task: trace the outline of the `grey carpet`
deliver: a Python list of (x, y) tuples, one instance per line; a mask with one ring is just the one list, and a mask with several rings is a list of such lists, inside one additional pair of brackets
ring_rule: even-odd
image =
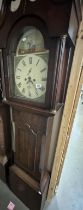
[(0, 210), (7, 210), (7, 207), (10, 201), (13, 203), (14, 203), (15, 207), (14, 206), (14, 210), (29, 210), (15, 195), (10, 191), (7, 185), (0, 180)]

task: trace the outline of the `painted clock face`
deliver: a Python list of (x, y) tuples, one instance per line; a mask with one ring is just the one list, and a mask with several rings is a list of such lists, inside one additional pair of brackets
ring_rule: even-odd
[(19, 41), (16, 52), (17, 55), (22, 54), (26, 54), (30, 52), (36, 52), (44, 50), (44, 40), (42, 35), (41, 32), (34, 27), (28, 27), (28, 30), (24, 33)]
[[(36, 101), (37, 102), (44, 103), (45, 101), (47, 83), (48, 67), (49, 50), (46, 50), (44, 47), (44, 39), (42, 33), (37, 29), (34, 27), (30, 26), (26, 28), (26, 31), (24, 28), (22, 35), (20, 36), (19, 37), (16, 49), (16, 53), (13, 57), (13, 64), (10, 64), (13, 66), (10, 66), (10, 95), (14, 97), (18, 98), (22, 100)], [(11, 69), (13, 69), (12, 74), (11, 73)], [(8, 63), (12, 63), (11, 61)]]
[(46, 91), (47, 75), (47, 71), (48, 67), (46, 61), (37, 54), (28, 54), (28, 55), (20, 57), (20, 60), (16, 67), (15, 74), (15, 83), (17, 91), (17, 94), (21, 93), (20, 94), (23, 96), (29, 99), (34, 99), (39, 98), (44, 95)]

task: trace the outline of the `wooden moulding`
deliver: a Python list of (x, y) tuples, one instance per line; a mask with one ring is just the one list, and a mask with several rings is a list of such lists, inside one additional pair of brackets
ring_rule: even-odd
[(51, 178), (50, 185), (49, 184), (48, 200), (49, 200), (54, 196), (56, 187), (59, 183), (60, 178), (63, 165), (67, 148), (69, 142), (69, 138), (70, 136), (73, 123), (77, 106), (78, 101), (81, 87), (83, 82), (83, 65), (82, 61), (83, 57), (83, 22), (81, 22), (76, 45), (73, 61), (71, 72), (70, 79), (68, 87), (67, 93), (64, 110), (63, 113), (61, 125), (58, 140), (58, 142), (55, 155), (54, 161)]

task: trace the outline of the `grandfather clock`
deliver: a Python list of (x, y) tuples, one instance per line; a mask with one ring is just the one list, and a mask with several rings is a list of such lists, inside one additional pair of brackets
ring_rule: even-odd
[(75, 42), (78, 28), (81, 17), (80, 14), (80, 7), (78, 12), (77, 2), (70, 1), (42, 0), (27, 0), (11, 1), (4, 0), (2, 2), (1, 13), (2, 13), (0, 25), (0, 45), (2, 57), (1, 60), (3, 64), (1, 68), (2, 76), (3, 102), (7, 107), (8, 105), (10, 111), (11, 137), (11, 146), (10, 154), (9, 174), (9, 185), (12, 191), (32, 210), (36, 210), (43, 209), (44, 202), (46, 197), (52, 168), (53, 158), (56, 148), (57, 142), (55, 138), (57, 131), (57, 124), (60, 124), (56, 114), (61, 111), (65, 101), (66, 92), (69, 78)]

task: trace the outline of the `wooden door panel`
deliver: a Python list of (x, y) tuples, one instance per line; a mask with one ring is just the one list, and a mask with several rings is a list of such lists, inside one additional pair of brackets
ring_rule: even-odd
[(35, 114), (32, 113), (28, 111), (21, 108), (21, 111), (20, 108), (14, 108), (16, 109), (12, 109), (13, 121), (15, 121), (18, 126), (22, 128), (26, 129), (26, 128), (32, 131), (33, 134), (33, 132), (36, 133), (46, 133), (47, 119), (46, 117)]
[[(27, 109), (24, 109), (16, 107), (14, 108), (12, 108), (12, 114), (11, 116), (12, 124), (14, 124), (13, 134), (15, 134), (11, 136), (14, 136), (14, 139), (13, 139), (15, 147), (14, 148), (14, 163), (19, 167), (38, 181), (42, 180), (41, 179), (42, 174), (46, 172), (48, 169), (47, 170), (48, 161), (48, 157), (50, 142), (53, 121), (53, 117), (43, 116), (29, 112)], [(13, 151), (13, 146), (12, 149)]]
[(40, 175), (39, 168), (40, 156), (41, 142), (41, 138), (39, 138), (31, 133), (26, 129), (22, 129), (16, 126), (15, 127), (15, 140), (16, 138), (15, 143), (15, 163), (26, 171), (28, 172), (39, 179)]

